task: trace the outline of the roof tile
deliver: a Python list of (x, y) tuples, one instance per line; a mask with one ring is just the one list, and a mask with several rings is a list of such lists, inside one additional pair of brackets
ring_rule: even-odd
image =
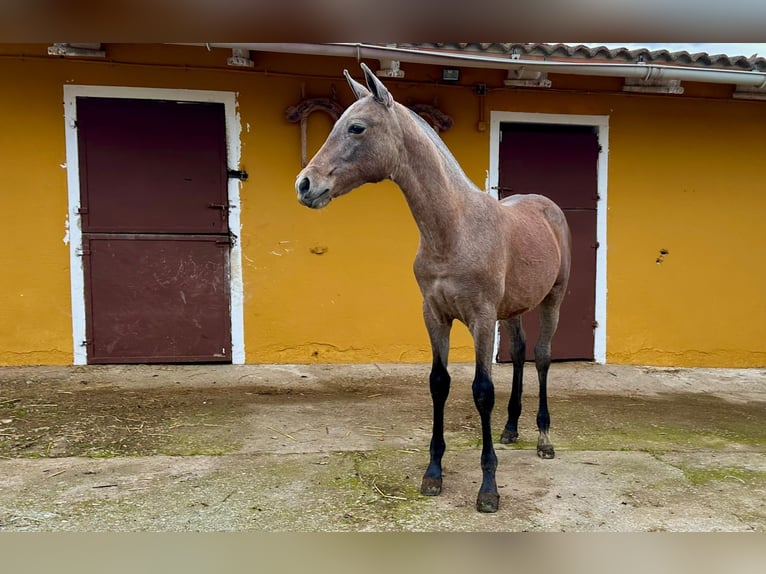
[(398, 43), (397, 47), (416, 49), (461, 52), (467, 53), (478, 52), (499, 55), (517, 56), (523, 59), (539, 59), (551, 61), (595, 61), (617, 63), (639, 63), (684, 66), (688, 67), (728, 69), (762, 72), (766, 71), (766, 58), (755, 54), (749, 57), (743, 56), (731, 56), (724, 54), (711, 54), (704, 52), (690, 53), (686, 51), (651, 50), (647, 49), (609, 48), (605, 46), (589, 46), (581, 44), (547, 43)]

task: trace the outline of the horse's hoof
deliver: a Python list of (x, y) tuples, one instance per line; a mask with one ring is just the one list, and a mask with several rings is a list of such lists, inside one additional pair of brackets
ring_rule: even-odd
[(476, 506), (477, 511), (485, 513), (493, 513), (497, 512), (499, 505), (499, 496), (497, 493), (485, 492), (480, 492), (477, 497)]
[(429, 496), (436, 496), (441, 493), (442, 485), (442, 479), (438, 478), (427, 477), (423, 477), (420, 491), (422, 495)]
[(552, 445), (547, 445), (543, 446), (539, 446), (537, 450), (538, 456), (543, 459), (552, 459), (555, 457), (555, 453), (554, 449)]
[(500, 442), (503, 444), (507, 444), (514, 443), (518, 441), (519, 435), (517, 431), (511, 431), (507, 429), (504, 429), (500, 438)]

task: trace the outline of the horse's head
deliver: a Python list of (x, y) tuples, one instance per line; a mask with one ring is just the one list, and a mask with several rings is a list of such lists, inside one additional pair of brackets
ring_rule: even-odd
[(377, 182), (392, 176), (397, 160), (401, 139), (400, 129), (394, 111), (395, 103), (390, 93), (373, 72), (362, 62), (367, 87), (353, 80), (346, 69), (344, 73), (357, 99), (338, 119), (325, 142), (306, 167), (298, 174), (295, 185), (299, 202), (311, 208), (318, 209), (324, 207), (334, 198), (347, 193), (364, 183)]

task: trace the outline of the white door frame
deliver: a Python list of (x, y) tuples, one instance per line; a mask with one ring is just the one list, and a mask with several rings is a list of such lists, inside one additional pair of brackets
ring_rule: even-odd
[[(606, 363), (606, 308), (607, 286), (606, 278), (607, 252), (607, 169), (609, 150), (609, 116), (510, 112), (506, 111), (492, 111), (490, 115), (490, 152), (487, 191), (498, 198), (500, 131), (501, 123), (542, 123), (592, 126), (596, 129), (600, 150), (597, 163), (597, 237), (598, 247), (596, 253), (595, 326), (594, 337), (594, 360), (599, 363)], [(496, 334), (496, 357), (499, 341), (499, 334)]]
[[(82, 257), (82, 234), (80, 208), (80, 182), (76, 103), (78, 97), (100, 97), (222, 103), (225, 109), (225, 126), (228, 169), (238, 170), (241, 152), (240, 135), (241, 130), (239, 114), (236, 109), (236, 96), (234, 92), (175, 89), (138, 88), (114, 86), (64, 85), (65, 131), (68, 198), (68, 238), (70, 249), (70, 272), (73, 340), (73, 364), (78, 365), (87, 364), (84, 271)], [(243, 292), (241, 256), (241, 242), (237, 239), (231, 247), (230, 256), (230, 297), (232, 364), (241, 364), (245, 363)], [(238, 239), (241, 233), (240, 210), (240, 180), (228, 179), (229, 228)]]

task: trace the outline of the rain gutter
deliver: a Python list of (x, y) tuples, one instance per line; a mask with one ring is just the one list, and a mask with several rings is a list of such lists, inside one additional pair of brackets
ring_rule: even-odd
[(648, 82), (655, 81), (659, 82), (672, 80), (734, 85), (756, 91), (766, 90), (766, 72), (727, 70), (712, 68), (694, 68), (679, 66), (639, 63), (631, 64), (563, 62), (519, 59), (508, 57), (444, 52), (359, 43), (328, 43), (324, 44), (302, 43), (208, 43), (210, 47), (297, 54), (333, 56), (361, 59), (396, 60), (403, 62), (447, 66), (459, 66), (476, 68), (533, 71), (539, 72), (578, 75), (632, 78)]

